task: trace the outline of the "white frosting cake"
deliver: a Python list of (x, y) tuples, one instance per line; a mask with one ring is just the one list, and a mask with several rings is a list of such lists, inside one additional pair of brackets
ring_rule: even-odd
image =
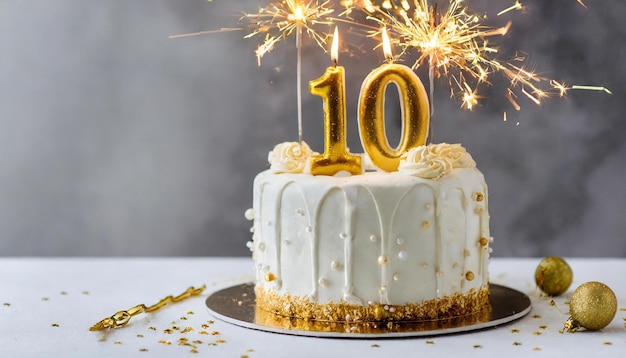
[(247, 213), (248, 219), (254, 219), (252, 249), (256, 270), (256, 284), (257, 306), (269, 312), (306, 319), (339, 321), (408, 320), (427, 320), (448, 318), (475, 313), (488, 306), (488, 263), (490, 238), (486, 182), (470, 155), (459, 145), (440, 144), (414, 148), (404, 156), (397, 173), (369, 172), (362, 175), (315, 176), (305, 173), (307, 159), (311, 153), (307, 146), (284, 142), (270, 154), (271, 169), (258, 174), (254, 182), (253, 210)]

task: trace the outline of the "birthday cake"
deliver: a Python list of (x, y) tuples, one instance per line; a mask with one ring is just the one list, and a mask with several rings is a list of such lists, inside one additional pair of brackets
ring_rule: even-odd
[(309, 173), (311, 152), (305, 142), (278, 144), (269, 155), (270, 169), (258, 174), (254, 181), (253, 208), (245, 214), (253, 223), (253, 238), (250, 243), (256, 270), (256, 307), (280, 315), (308, 320), (331, 321), (415, 321), (438, 320), (474, 314), (489, 307), (488, 266), (490, 243), (487, 185), (470, 154), (459, 144), (441, 144), (417, 146), (408, 150), (401, 159), (396, 172), (369, 171), (356, 175), (340, 172), (334, 175), (313, 175)]

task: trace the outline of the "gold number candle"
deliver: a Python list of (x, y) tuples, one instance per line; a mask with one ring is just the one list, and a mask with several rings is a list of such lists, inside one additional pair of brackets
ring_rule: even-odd
[(347, 146), (345, 94), (345, 75), (343, 66), (337, 66), (338, 50), (338, 42), (337, 29), (335, 29), (331, 52), (331, 57), (335, 66), (328, 67), (321, 77), (309, 82), (310, 92), (314, 95), (321, 96), (323, 100), (324, 116), (324, 152), (320, 155), (311, 155), (311, 174), (316, 175), (333, 175), (340, 171), (346, 171), (352, 174), (362, 174), (361, 157), (349, 153)]
[[(427, 139), (429, 123), (429, 110), (427, 93), (421, 81), (409, 67), (393, 63), (390, 43), (385, 29), (383, 27), (383, 46), (388, 62), (373, 71), (367, 76), (362, 85), (359, 101), (359, 131), (362, 144), (374, 165), (387, 172), (396, 171), (399, 164), (401, 155), (411, 148), (425, 144)], [(403, 123), (401, 140), (396, 148), (392, 148), (388, 142), (385, 130), (384, 105), (386, 86), (393, 83), (397, 86), (400, 98)]]

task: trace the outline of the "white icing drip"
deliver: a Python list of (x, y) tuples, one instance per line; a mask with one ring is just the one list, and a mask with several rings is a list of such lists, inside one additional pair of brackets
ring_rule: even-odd
[[(454, 172), (436, 181), (385, 173), (369, 173), (360, 176), (319, 178), (304, 174), (259, 175), (255, 183), (255, 199), (254, 203), (256, 242), (273, 242), (273, 247), (267, 246), (265, 252), (255, 249), (255, 262), (268, 267), (278, 277), (273, 284), (264, 282), (262, 274), (257, 270), (257, 285), (293, 295), (309, 295), (314, 301), (326, 296), (357, 302), (377, 301), (386, 304), (401, 304), (406, 302), (394, 302), (392, 291), (405, 289), (415, 275), (405, 268), (398, 272), (393, 266), (400, 262), (423, 261), (426, 256), (433, 259), (428, 275), (432, 277), (435, 292), (420, 294), (440, 297), (459, 287), (463, 290), (486, 285), (488, 252), (481, 249), (482, 259), (473, 254), (467, 257), (460, 252), (454, 258), (448, 258), (449, 253), (468, 249), (474, 252), (477, 248), (470, 246), (471, 236), (490, 238), (488, 228), (487, 192), (482, 177), (476, 169), (459, 169), (466, 172)], [(459, 249), (454, 251), (442, 242), (444, 229), (450, 224), (441, 220), (447, 211), (447, 196), (457, 189), (462, 192), (460, 202), (465, 216)], [(436, 215), (422, 212), (432, 225), (422, 226), (422, 219), (415, 220), (416, 226), (434, 240), (434, 252), (420, 256), (410, 242), (423, 239), (397, 230), (406, 224), (406, 215), (396, 221), (399, 211), (425, 210), (430, 202)], [(282, 270), (296, 270), (311, 278), (311, 292), (282, 291), (280, 287), (271, 287), (282, 280)], [(287, 213), (308, 220), (309, 233), (300, 227), (300, 234), (311, 238), (306, 242), (291, 239), (297, 237), (295, 232), (281, 232), (282, 228), (296, 227), (282, 224)], [(476, 279), (467, 287), (463, 287), (464, 280), (448, 273), (453, 262), (458, 262), (464, 269), (469, 261), (476, 262)], [(281, 254), (281, 243), (288, 237), (291, 241), (289, 252), (309, 253), (311, 262), (303, 266)], [(484, 188), (484, 211), (477, 215), (469, 211), (469, 205), (476, 183)], [(343, 250), (344, 271), (331, 271), (331, 260), (342, 256), (327, 257), (329, 250)], [(306, 204), (296, 203), (282, 207), (294, 200), (290, 196), (285, 198), (287, 185), (297, 190), (289, 190), (289, 196), (296, 192)], [(319, 280), (323, 277), (333, 283), (324, 288), (324, 294), (319, 296)], [(408, 192), (425, 186), (428, 191), (417, 192), (408, 200)], [(387, 256), (387, 264), (379, 266), (375, 259), (380, 256)], [(271, 183), (267, 196), (275, 203), (270, 206), (262, 194)], [(358, 216), (364, 205), (374, 216)], [(363, 227), (360, 232), (359, 246), (355, 239), (357, 225)], [(333, 203), (323, 208), (325, 221), (321, 222), (320, 212), (326, 201)], [(342, 275), (343, 284), (327, 275)], [(373, 269), (378, 271), (379, 280), (368, 274)], [(473, 228), (479, 227), (479, 232), (468, 232), (471, 220)], [(374, 262), (363, 261), (367, 256), (374, 254)], [(304, 216), (295, 208), (306, 208)], [(362, 294), (375, 290), (376, 296)], [(370, 236), (379, 237), (373, 245)], [(274, 228), (266, 227), (269, 218)], [(325, 245), (322, 253), (320, 244), (322, 239)], [(376, 285), (368, 290), (368, 282)], [(377, 246), (377, 252), (367, 253)], [(357, 273), (360, 281), (354, 281)], [(406, 277), (395, 281), (394, 277)], [(276, 268), (272, 256), (276, 257)], [(276, 195), (281, 201), (274, 201)], [(333, 211), (340, 215), (333, 217)], [(320, 272), (323, 263), (324, 273)]]

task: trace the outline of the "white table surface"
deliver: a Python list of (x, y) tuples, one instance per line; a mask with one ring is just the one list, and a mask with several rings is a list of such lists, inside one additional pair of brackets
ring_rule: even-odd
[[(216, 290), (253, 280), (252, 261), (246, 258), (0, 258), (0, 357), (114, 357), (121, 356), (153, 357), (194, 356), (193, 346), (179, 345), (181, 337), (193, 344), (198, 355), (217, 357), (358, 357), (366, 356), (396, 357), (493, 356), (581, 357), (626, 356), (626, 259), (567, 259), (574, 271), (574, 283), (565, 295), (555, 300), (563, 315), (535, 290), (534, 271), (540, 259), (515, 259), (493, 258), (490, 264), (491, 282), (514, 288), (529, 295), (534, 307), (526, 317), (501, 327), (468, 333), (420, 338), (370, 339), (340, 339), (301, 337), (263, 332), (244, 328), (217, 320), (207, 312), (205, 298)], [(610, 286), (618, 297), (618, 312), (612, 323), (602, 331), (592, 332), (560, 333), (568, 309), (565, 303), (575, 288), (586, 281), (601, 281)], [(127, 327), (103, 333), (87, 330), (92, 324), (120, 310), (126, 310), (140, 303), (151, 305), (167, 295), (178, 295), (190, 287), (206, 284), (207, 288), (201, 296), (167, 306), (157, 312), (133, 317)], [(174, 325), (180, 329), (167, 333)]]

